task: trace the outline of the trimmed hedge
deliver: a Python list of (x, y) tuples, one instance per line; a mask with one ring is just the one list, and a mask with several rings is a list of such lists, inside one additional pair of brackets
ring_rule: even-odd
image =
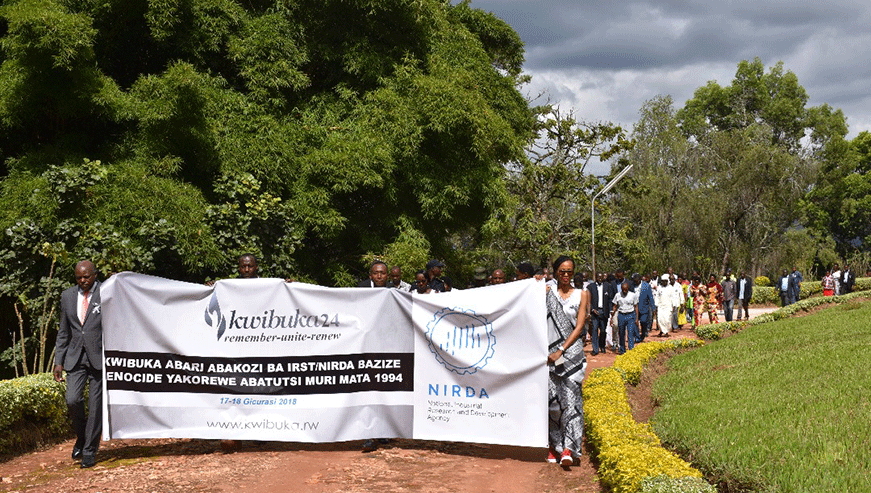
[[(772, 304), (779, 305), (781, 302), (776, 286), (753, 286), (753, 295), (751, 301), (754, 304)], [(803, 281), (800, 293), (800, 299), (803, 300), (810, 297), (822, 295), (822, 286), (820, 281)], [(871, 290), (871, 278), (857, 278), (854, 287), (854, 292)]]
[(51, 373), (40, 373), (40, 374), (0, 381), (0, 400), (3, 404), (0, 408), (0, 455), (15, 453), (64, 436), (70, 432), (70, 428), (65, 401), (65, 387), (63, 383), (55, 382)]
[(775, 311), (758, 316), (748, 321), (736, 321), (698, 326), (695, 332), (698, 337), (708, 340), (717, 340), (729, 333), (737, 333), (749, 326), (753, 326), (789, 317), (799, 311), (807, 311), (818, 306), (831, 303), (842, 304), (860, 298), (871, 297), (871, 290), (855, 291), (855, 292), (845, 295), (828, 297), (820, 296), (804, 299)]
[(616, 359), (613, 367), (593, 370), (583, 384), (585, 427), (588, 440), (599, 463), (599, 476), (603, 484), (618, 493), (650, 492), (703, 493), (714, 493), (715, 489), (702, 480), (702, 474), (675, 454), (663, 448), (649, 424), (636, 422), (631, 413), (626, 393), (626, 384), (635, 384), (639, 381), (643, 366), (660, 352), (679, 348), (701, 346), (704, 342), (691, 339), (642, 343)]

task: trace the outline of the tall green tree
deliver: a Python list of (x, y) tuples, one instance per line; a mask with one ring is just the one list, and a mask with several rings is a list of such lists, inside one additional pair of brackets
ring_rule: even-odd
[[(478, 231), (500, 214), (507, 202), (503, 165), (521, 159), (536, 120), (518, 89), (522, 82), (523, 45), (518, 35), (503, 21), (464, 2), (456, 5), (439, 0), (251, 0), (4, 0), (0, 6), (0, 232), (0, 257), (18, 260), (0, 266), (0, 309), (11, 308), (12, 298), (40, 299), (53, 259), (58, 259), (54, 279), (71, 280), (74, 261), (89, 256), (103, 273), (132, 270), (192, 281), (229, 276), (240, 253), (255, 252), (265, 275), (303, 279), (327, 285), (347, 285), (363, 273), (366, 253), (401, 252), (427, 244), (434, 255), (448, 255), (451, 231)], [(51, 244), (52, 256), (42, 254), (45, 243)], [(6, 282), (20, 276), (27, 283)]]
[(687, 135), (700, 137), (710, 132), (746, 128), (755, 124), (763, 123), (771, 127), (771, 143), (783, 147), (796, 154), (802, 147), (801, 141), (809, 126), (807, 103), (808, 96), (804, 88), (799, 84), (797, 76), (792, 71), (784, 71), (783, 62), (779, 62), (766, 73), (762, 62), (758, 57), (751, 61), (744, 60), (739, 63), (732, 84), (724, 87), (713, 81), (695, 91), (694, 95), (676, 115)]
[[(127, 268), (193, 279), (231, 272), (234, 256), (250, 249), (261, 255), (265, 270), (274, 275), (295, 275), (332, 285), (361, 269), (361, 255), (386, 248), (409, 223), (426, 237), (436, 252), (447, 250), (446, 233), (455, 229), (480, 227), (505, 203), (502, 164), (520, 158), (535, 121), (517, 87), (522, 83), (523, 47), (517, 34), (504, 22), (465, 3), (454, 5), (436, 0), (239, 2), (231, 0), (127, 1), (21, 0), (5, 2), (0, 11), (3, 20), (0, 104), (3, 228), (27, 219), (65, 243), (73, 259), (85, 253), (81, 233), (97, 222), (146, 254), (131, 258), (108, 258), (97, 264), (105, 270)], [(73, 185), (58, 176), (90, 177)], [(65, 221), (79, 236), (66, 236)], [(64, 193), (74, 195), (68, 202), (57, 198)]]
[[(843, 113), (826, 105), (806, 109), (807, 94), (794, 75), (778, 63), (766, 73), (760, 59), (739, 63), (732, 85), (723, 87), (713, 81), (698, 89), (682, 109), (675, 110), (670, 97), (659, 97), (645, 103), (632, 136), (637, 145), (625, 156), (635, 167), (620, 202), (630, 211), (636, 234), (648, 249), (639, 260), (641, 270), (671, 265), (678, 269), (714, 272), (738, 266), (753, 273), (769, 272), (782, 267), (782, 262), (795, 263), (805, 270), (811, 267), (816, 252), (829, 248), (822, 238), (809, 233), (789, 232), (800, 227), (802, 197), (810, 190), (820, 164), (830, 157), (847, 131)], [(785, 258), (781, 246), (800, 237), (806, 241), (806, 254)]]
[(853, 264), (857, 268), (856, 260), (863, 263), (871, 249), (871, 133), (863, 131), (850, 141), (839, 139), (833, 141), (825, 148), (823, 164), (813, 188), (805, 197), (804, 208), (807, 223), (818, 235), (831, 237), (841, 258), (847, 261), (854, 259)]

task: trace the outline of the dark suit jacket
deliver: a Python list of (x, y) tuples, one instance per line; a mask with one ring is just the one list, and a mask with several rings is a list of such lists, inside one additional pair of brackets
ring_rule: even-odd
[[(368, 278), (367, 278), (363, 280), (362, 280), (358, 283), (357, 287), (361, 287), (370, 288), (375, 287), (372, 280)], [(386, 288), (387, 287), (386, 283), (385, 286), (381, 286)]]
[[(750, 301), (752, 299), (753, 283), (752, 279), (748, 276), (746, 279), (746, 283), (745, 288), (744, 297), (742, 300)], [(740, 292), (740, 284), (742, 280), (740, 277), (736, 282), (736, 298)]]
[(848, 293), (852, 292), (855, 281), (855, 274), (850, 270), (848, 271), (843, 271), (841, 276), (842, 292)]
[[(787, 293), (791, 288), (792, 290), (792, 283), (790, 278), (788, 274), (787, 276), (782, 276), (778, 281), (776, 287), (776, 289), (779, 294), (783, 294)], [(782, 290), (783, 279), (787, 279), (787, 286), (788, 286), (786, 290)]]
[(56, 344), (56, 350), (55, 363), (62, 366), (67, 371), (72, 370), (80, 359), (82, 352), (86, 354), (93, 369), (102, 370), (103, 365), (102, 354), (102, 314), (100, 308), (100, 281), (95, 281), (89, 301), (89, 308), (84, 324), (80, 323), (78, 315), (78, 286), (73, 286), (64, 291), (61, 296), (60, 309), (60, 320)]
[(639, 296), (638, 301), (638, 312), (640, 318), (646, 320), (646, 317), (650, 315), (655, 308), (655, 305), (650, 285), (646, 282), (642, 281), (637, 290)]
[[(607, 318), (611, 311), (613, 298), (615, 294), (613, 283), (607, 282), (602, 283), (603, 289), (603, 296), (602, 305), (603, 307), (599, 316), (601, 318)], [(597, 309), (599, 300), (598, 299), (598, 288), (596, 282), (588, 284), (587, 289), (590, 293), (590, 310)]]

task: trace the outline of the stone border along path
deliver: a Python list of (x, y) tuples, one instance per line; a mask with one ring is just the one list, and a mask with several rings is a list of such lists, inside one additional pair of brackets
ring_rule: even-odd
[[(0, 491), (64, 492), (235, 492), (240, 490), (257, 493), (296, 491), (309, 492), (339, 492), (392, 491), (524, 493), (534, 491), (602, 492), (595, 467), (585, 449), (580, 465), (567, 472), (555, 465), (544, 463), (546, 449), (452, 442), (397, 440), (377, 451), (367, 454), (360, 453), (361, 441), (330, 444), (313, 444), (243, 441), (227, 451), (218, 440), (152, 439), (148, 440), (115, 440), (102, 443), (96, 468), (82, 470), (69, 457), (72, 440), (17, 457), (0, 464)], [(589, 342), (585, 348), (588, 355), (588, 370), (613, 365), (616, 354), (612, 352), (591, 356)], [(752, 317), (772, 311), (777, 308), (751, 308)], [(688, 328), (672, 335), (681, 338), (695, 336)]]

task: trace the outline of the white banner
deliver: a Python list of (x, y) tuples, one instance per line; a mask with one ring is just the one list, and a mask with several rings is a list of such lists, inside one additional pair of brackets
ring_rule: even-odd
[(432, 295), (413, 295), (393, 289), (329, 288), (274, 279), (240, 279), (220, 281), (212, 287), (123, 272), (101, 284), (104, 339), (104, 435), (108, 438), (221, 438), (315, 442), (401, 437), (545, 447), (547, 426), (546, 317), (542, 284), (531, 281)]

